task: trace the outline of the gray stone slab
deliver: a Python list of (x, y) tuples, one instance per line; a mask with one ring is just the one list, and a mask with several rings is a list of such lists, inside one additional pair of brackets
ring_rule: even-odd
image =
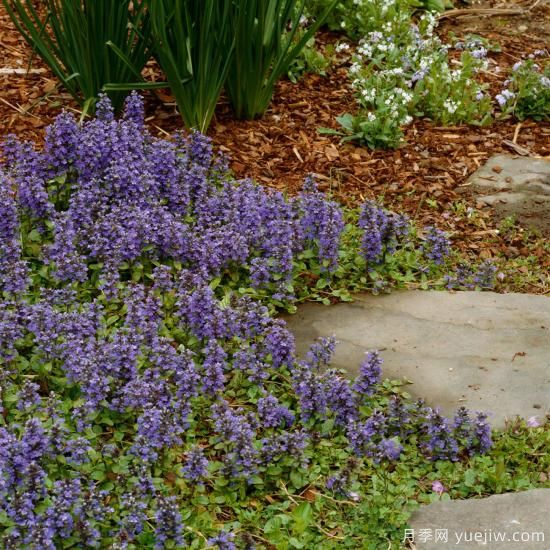
[(389, 378), (407, 378), (414, 383), (407, 388), (413, 395), (424, 398), (433, 406), (438, 406), (447, 414), (452, 414), (461, 404), (472, 410), (490, 411), (493, 426), (503, 426), (506, 418), (538, 416), (542, 418), (550, 409), (550, 299), (542, 296), (477, 292), (400, 291), (385, 295), (356, 295), (354, 302), (325, 306), (318, 304), (304, 304), (295, 315), (285, 318), (296, 337), (298, 355), (303, 356), (316, 337), (335, 335), (339, 342), (334, 359), (333, 365), (355, 375), (367, 349), (379, 349), (384, 360), (383, 375)]
[[(414, 546), (419, 550), (441, 550), (453, 548), (463, 549), (508, 550), (548, 550), (550, 546), (550, 489), (536, 489), (523, 492), (495, 495), (487, 498), (436, 502), (421, 508), (413, 514), (410, 523), (414, 533)], [(447, 542), (443, 541), (447, 535)]]
[(486, 164), (474, 173), (468, 180), (472, 192), (476, 195), (479, 202), (493, 206), (500, 217), (515, 216), (518, 221), (524, 225), (538, 229), (545, 235), (550, 235), (550, 161), (542, 158), (516, 157), (505, 155), (495, 155), (488, 160)]

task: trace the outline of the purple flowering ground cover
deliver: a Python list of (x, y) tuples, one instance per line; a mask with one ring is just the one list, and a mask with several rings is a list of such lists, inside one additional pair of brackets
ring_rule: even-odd
[[(292, 336), (273, 312), (300, 299), (346, 299), (349, 289), (368, 288), (376, 291), (415, 279), (424, 285), (488, 287), (494, 274), (487, 265), (450, 274), (444, 270), (450, 244), (443, 233), (428, 227), (422, 239), (406, 219), (369, 202), (358, 212), (348, 212), (318, 192), (310, 179), (295, 200), (231, 177), (223, 158), (216, 156), (208, 139), (198, 133), (161, 141), (144, 130), (141, 99), (131, 95), (122, 120), (115, 120), (107, 99), (99, 103), (97, 117), (80, 125), (65, 113), (49, 128), (43, 151), (11, 138), (5, 142), (0, 177), (0, 531), (3, 548), (290, 548), (377, 547), (396, 543), (413, 505), (430, 499), (516, 489), (535, 483), (528, 474), (510, 477), (506, 463), (492, 476), (484, 476), (504, 456), (519, 456), (513, 471), (529, 471), (530, 459), (523, 446), (536, 432), (518, 430), (514, 439), (491, 432), (486, 415), (461, 410), (450, 420), (420, 402), (412, 402), (396, 382), (382, 381), (382, 359), (376, 351), (367, 353), (358, 378), (352, 382), (329, 367), (335, 343), (330, 337), (315, 343), (304, 360), (296, 359)], [(448, 492), (429, 489), (434, 479), (447, 485)]]

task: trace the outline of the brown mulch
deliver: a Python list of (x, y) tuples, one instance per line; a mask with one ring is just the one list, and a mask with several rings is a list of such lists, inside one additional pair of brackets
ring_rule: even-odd
[[(472, 207), (479, 207), (467, 193), (466, 179), (492, 155), (498, 153), (515, 154), (505, 140), (528, 150), (531, 156), (550, 157), (550, 124), (531, 121), (501, 121), (484, 128), (472, 126), (438, 127), (426, 120), (416, 120), (406, 131), (406, 143), (397, 150), (375, 151), (351, 143), (341, 144), (338, 137), (319, 134), (318, 127), (338, 128), (335, 117), (355, 109), (354, 97), (349, 89), (346, 66), (333, 68), (328, 76), (306, 75), (296, 85), (285, 79), (279, 83), (271, 106), (263, 118), (255, 121), (235, 121), (226, 102), (222, 99), (209, 132), (215, 144), (232, 158), (231, 166), (237, 177), (251, 177), (263, 184), (292, 194), (299, 190), (306, 174), (316, 173), (320, 189), (329, 191), (344, 204), (357, 204), (368, 198), (382, 197), (386, 206), (410, 215), (422, 224), (434, 224), (452, 233), (455, 244), (472, 257), (485, 258), (503, 256), (511, 258), (540, 253), (542, 266), (550, 267), (545, 251), (526, 247), (520, 236), (507, 240), (494, 232), (498, 224), (490, 208), (481, 207), (473, 219), (456, 213), (456, 204), (459, 200)], [(45, 128), (63, 108), (78, 109), (72, 98), (58, 88), (55, 77), (34, 57), (31, 74), (0, 74), (0, 139), (9, 133), (40, 142)], [(510, 67), (523, 56), (537, 49), (548, 47), (547, 38), (550, 34), (550, 7), (541, 2), (525, 17), (471, 17), (446, 20), (439, 29), (444, 34), (451, 32), (460, 37), (473, 32), (499, 44), (503, 51), (489, 53), (501, 70), (485, 75), (493, 91), (498, 91)], [(0, 69), (26, 69), (31, 52), (13, 26), (0, 2)], [(154, 134), (165, 135), (183, 126), (171, 98), (161, 93), (147, 96), (148, 125)], [(534, 284), (529, 292), (548, 292), (549, 284)], [(320, 44), (334, 41), (334, 35), (326, 32), (319, 37)]]

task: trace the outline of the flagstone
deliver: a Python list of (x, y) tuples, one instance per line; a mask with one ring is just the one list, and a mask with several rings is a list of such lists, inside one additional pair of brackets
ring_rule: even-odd
[(450, 415), (462, 404), (472, 410), (490, 411), (493, 426), (503, 426), (506, 419), (512, 419), (518, 415), (527, 418), (534, 416), (541, 418), (550, 411), (550, 299), (543, 296), (486, 292), (401, 291), (385, 295), (356, 295), (353, 303), (343, 303), (331, 306), (308, 304), (301, 306), (296, 314), (286, 319), (296, 338), (298, 355), (303, 356), (316, 337), (335, 335), (339, 342), (332, 365), (355, 376), (367, 350), (379, 349), (384, 360), (383, 375), (389, 378), (404, 378), (413, 382), (406, 390)]

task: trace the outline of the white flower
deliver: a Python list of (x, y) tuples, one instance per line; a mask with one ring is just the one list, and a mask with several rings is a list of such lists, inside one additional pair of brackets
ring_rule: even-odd
[(375, 90), (373, 89), (364, 89), (361, 93), (363, 94), (362, 95), (366, 101), (374, 101), (375, 97)]
[(403, 103), (407, 103), (411, 101), (413, 97), (411, 93), (407, 91), (402, 88), (395, 88), (395, 93), (401, 97), (403, 101)]
[(451, 80), (456, 81), (460, 80), (460, 79), (462, 76), (462, 71), (460, 70), (454, 70), (452, 71), (451, 72)]
[(526, 423), (528, 427), (536, 428), (541, 426), (541, 424), (538, 419), (537, 416), (530, 416)]
[(508, 89), (504, 89), (501, 93), (496, 95), (495, 98), (501, 108), (505, 106), (508, 101), (512, 100), (515, 96), (515, 94), (509, 90)]
[(513, 71), (515, 72), (516, 71), (522, 66), (522, 61), (518, 61), (513, 65), (512, 70)]
[(474, 58), (478, 59), (482, 59), (486, 57), (487, 55), (487, 50), (483, 47), (481, 47), (477, 49), (472, 51), (471, 53)]
[(382, 33), (378, 31), (374, 31), (369, 33), (369, 40), (373, 43), (381, 41), (384, 37)]
[(449, 99), (448, 99), (444, 101), (443, 105), (445, 109), (450, 113), (448, 114), (454, 114), (456, 111), (458, 107), (458, 103), (455, 102)]
[(335, 51), (338, 53), (349, 50), (349, 44), (347, 43), (340, 43), (336, 46)]
[(372, 55), (372, 47), (368, 44), (364, 44), (359, 47), (357, 51), (358, 53), (367, 57), (371, 57)]

